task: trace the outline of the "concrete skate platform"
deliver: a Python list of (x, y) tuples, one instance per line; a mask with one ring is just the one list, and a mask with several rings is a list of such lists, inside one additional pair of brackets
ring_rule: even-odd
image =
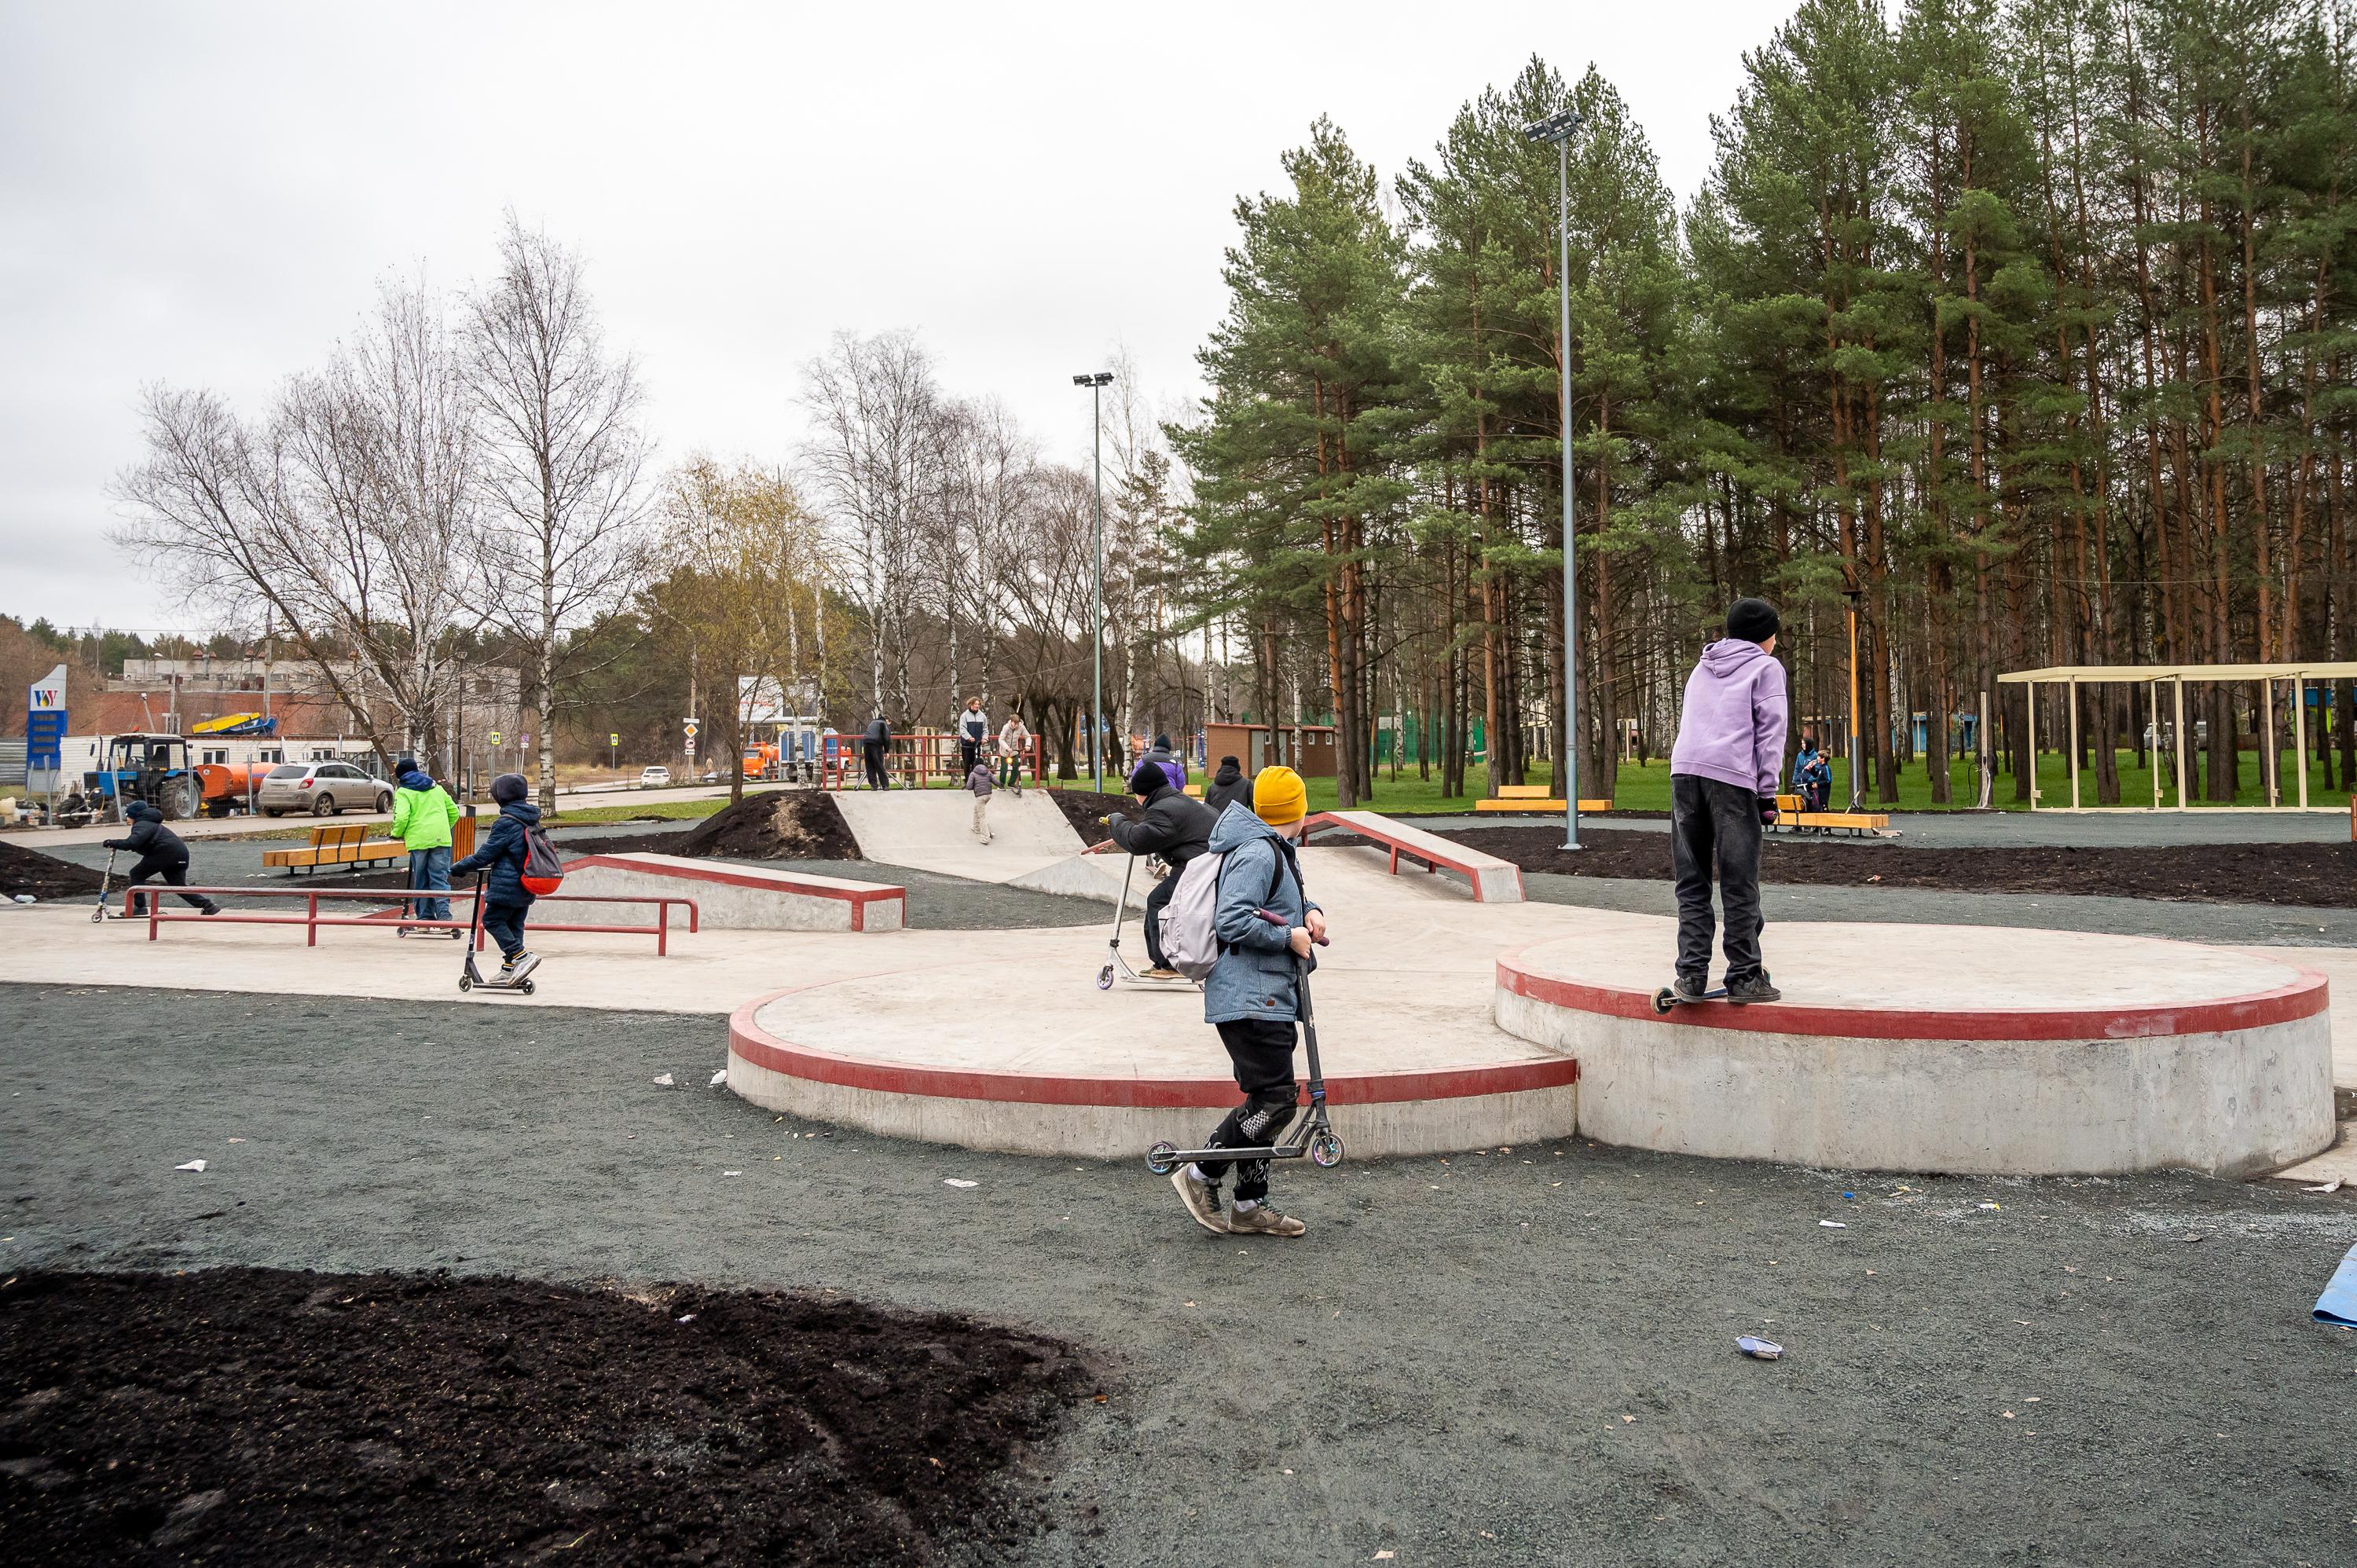
[(979, 880), (1006, 883), (1079, 854), (1086, 846), (1046, 789), (999, 790), (992, 796), (987, 817), (993, 842), (985, 845), (971, 832), (973, 796), (962, 789), (842, 790), (832, 796), (866, 859)]
[[(1168, 992), (1096, 988), (1103, 935), (1082, 929), (1033, 934), (1032, 951), (1018, 968), (995, 958), (944, 963), (913, 953), (911, 964), (768, 994), (737, 1009), (729, 1021), (728, 1086), (758, 1105), (883, 1133), (977, 1148), (1101, 1158), (1134, 1157), (1162, 1138), (1183, 1143), (1207, 1133), (1240, 1097), (1225, 1055), (1192, 986)], [(1567, 1056), (1498, 1031), (1467, 983), (1437, 983), (1431, 972), (1337, 959), (1312, 982), (1330, 1109), (1350, 1152), (1358, 1156), (1448, 1152), (1571, 1134), (1577, 1122), (1579, 1065)]]
[(2113, 1174), (2175, 1167), (2237, 1177), (2305, 1160), (2333, 1144), (2332, 1046), (2326, 978), (2292, 961), (2152, 939), (1992, 928), (1814, 924), (1775, 928), (1771, 968), (1783, 1002), (1738, 1007), (1717, 1001), (1656, 1014), (1652, 989), (1666, 973), (1665, 920), (1631, 921), (1617, 929), (1541, 942), (1504, 954), (1496, 966), (1495, 1019), (1507, 1033), (1577, 1057), (1585, 1067), (1579, 1129), (1586, 1138), (1663, 1151), (1846, 1168), (2020, 1175)]
[[(906, 891), (899, 886), (781, 871), (774, 868), (650, 853), (583, 855), (566, 863), (563, 888), (567, 895), (624, 897), (672, 895), (694, 897), (702, 924), (721, 929), (812, 931), (899, 931), (906, 926)], [(644, 918), (630, 905), (582, 905), (567, 914), (587, 924)]]

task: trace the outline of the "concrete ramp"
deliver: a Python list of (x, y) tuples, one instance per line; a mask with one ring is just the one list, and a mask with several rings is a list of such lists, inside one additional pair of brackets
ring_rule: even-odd
[(1018, 795), (1005, 789), (995, 794), (988, 811), (993, 842), (985, 845), (970, 832), (973, 796), (962, 789), (844, 790), (833, 796), (865, 859), (985, 882), (1008, 883), (1075, 856), (1086, 847), (1047, 791), (1034, 789)]

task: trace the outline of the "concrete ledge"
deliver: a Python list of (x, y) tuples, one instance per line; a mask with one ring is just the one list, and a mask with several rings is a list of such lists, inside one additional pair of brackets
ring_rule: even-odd
[[(731, 1090), (762, 1107), (893, 1135), (979, 1149), (1103, 1158), (1138, 1156), (1157, 1139), (1181, 1139), (1204, 1131), (1241, 1097), (1232, 1079), (1044, 1075), (887, 1061), (821, 1050), (782, 1039), (758, 1020), (762, 1008), (796, 993), (786, 990), (738, 1007), (730, 1019), (728, 1080)], [(1573, 1134), (1578, 1120), (1580, 1064), (1567, 1058), (1544, 1058), (1485, 1066), (1329, 1077), (1328, 1100), (1351, 1155), (1360, 1156), (1439, 1153)]]
[[(672, 894), (695, 898), (702, 925), (722, 929), (813, 931), (897, 931), (906, 928), (905, 889), (898, 886), (784, 872), (772, 868), (643, 853), (587, 855), (566, 862), (563, 891), (568, 895), (627, 897)], [(630, 906), (574, 906), (583, 922), (643, 920), (643, 911), (632, 915)]]
[[(1508, 1034), (1577, 1056), (1583, 1063), (1582, 1136), (1668, 1152), (1846, 1168), (2050, 1176), (2189, 1168), (2233, 1178), (2276, 1168), (2325, 1149), (2333, 1140), (2329, 993), (2322, 975), (2180, 944), (2054, 932), (2010, 932), (2040, 943), (2035, 961), (1973, 929), (1817, 927), (1830, 954), (1856, 940), (1848, 966), (1894, 1004), (1869, 1006), (1854, 996), (1738, 1007), (1711, 1003), (1655, 1015), (1650, 992), (1598, 977), (1616, 961), (1607, 944), (1551, 942), (1509, 953), (1498, 961), (1494, 1018)], [(1942, 945), (1968, 981), (1975, 970), (2014, 964), (2011, 992), (1992, 985), (1989, 1007), (1961, 1006), (1933, 981), (1909, 989), (1915, 943)], [(2083, 994), (2124, 970), (2126, 986), (2163, 999), (2132, 1004)], [(1797, 964), (1777, 977), (1788, 998), (1807, 993)], [(2067, 983), (2082, 965), (2086, 985)]]
[(1376, 812), (1352, 810), (1327, 811), (1312, 815), (1304, 828), (1303, 843), (1319, 829), (1335, 828), (1358, 835), (1387, 851), (1390, 870), (1396, 875), (1403, 855), (1431, 869), (1447, 868), (1468, 877), (1476, 901), (1493, 903), (1521, 903), (1524, 896), (1520, 868), (1509, 861), (1463, 845), (1439, 834), (1408, 825)]

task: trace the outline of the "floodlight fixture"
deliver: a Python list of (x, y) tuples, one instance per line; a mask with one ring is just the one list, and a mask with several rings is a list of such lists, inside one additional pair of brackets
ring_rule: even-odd
[(1545, 119), (1530, 124), (1524, 127), (1524, 134), (1529, 141), (1538, 144), (1564, 142), (1580, 127), (1581, 117), (1576, 110), (1567, 108)]

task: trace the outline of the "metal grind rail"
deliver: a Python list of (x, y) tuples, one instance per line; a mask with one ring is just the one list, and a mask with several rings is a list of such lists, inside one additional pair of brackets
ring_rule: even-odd
[[(248, 886), (181, 888), (145, 883), (124, 893), (124, 918), (145, 920), (150, 941), (157, 940), (161, 923), (178, 921), (301, 925), (307, 928), (307, 946), (316, 947), (318, 929), (323, 926), (391, 929), (475, 930), (474, 948), (483, 950), (485, 934), (470, 921), (422, 919), (402, 915), (400, 907), (425, 897), (468, 902), (479, 897), (474, 888), (414, 893), (409, 890)], [(655, 923), (649, 925), (570, 924), (532, 919), (531, 930), (654, 936), (659, 956), (667, 956), (671, 907), (684, 907), (691, 935), (699, 929), (700, 915), (696, 902), (688, 897), (543, 894), (533, 907), (560, 902), (655, 906)], [(173, 896), (183, 892), (215, 898), (299, 898), (307, 902), (303, 914), (221, 913), (211, 917), (187, 907), (166, 909), (158, 894)], [(321, 899), (367, 900), (396, 907), (392, 911), (352, 917), (319, 913)], [(146, 913), (137, 913), (134, 902), (144, 896), (149, 900)]]

